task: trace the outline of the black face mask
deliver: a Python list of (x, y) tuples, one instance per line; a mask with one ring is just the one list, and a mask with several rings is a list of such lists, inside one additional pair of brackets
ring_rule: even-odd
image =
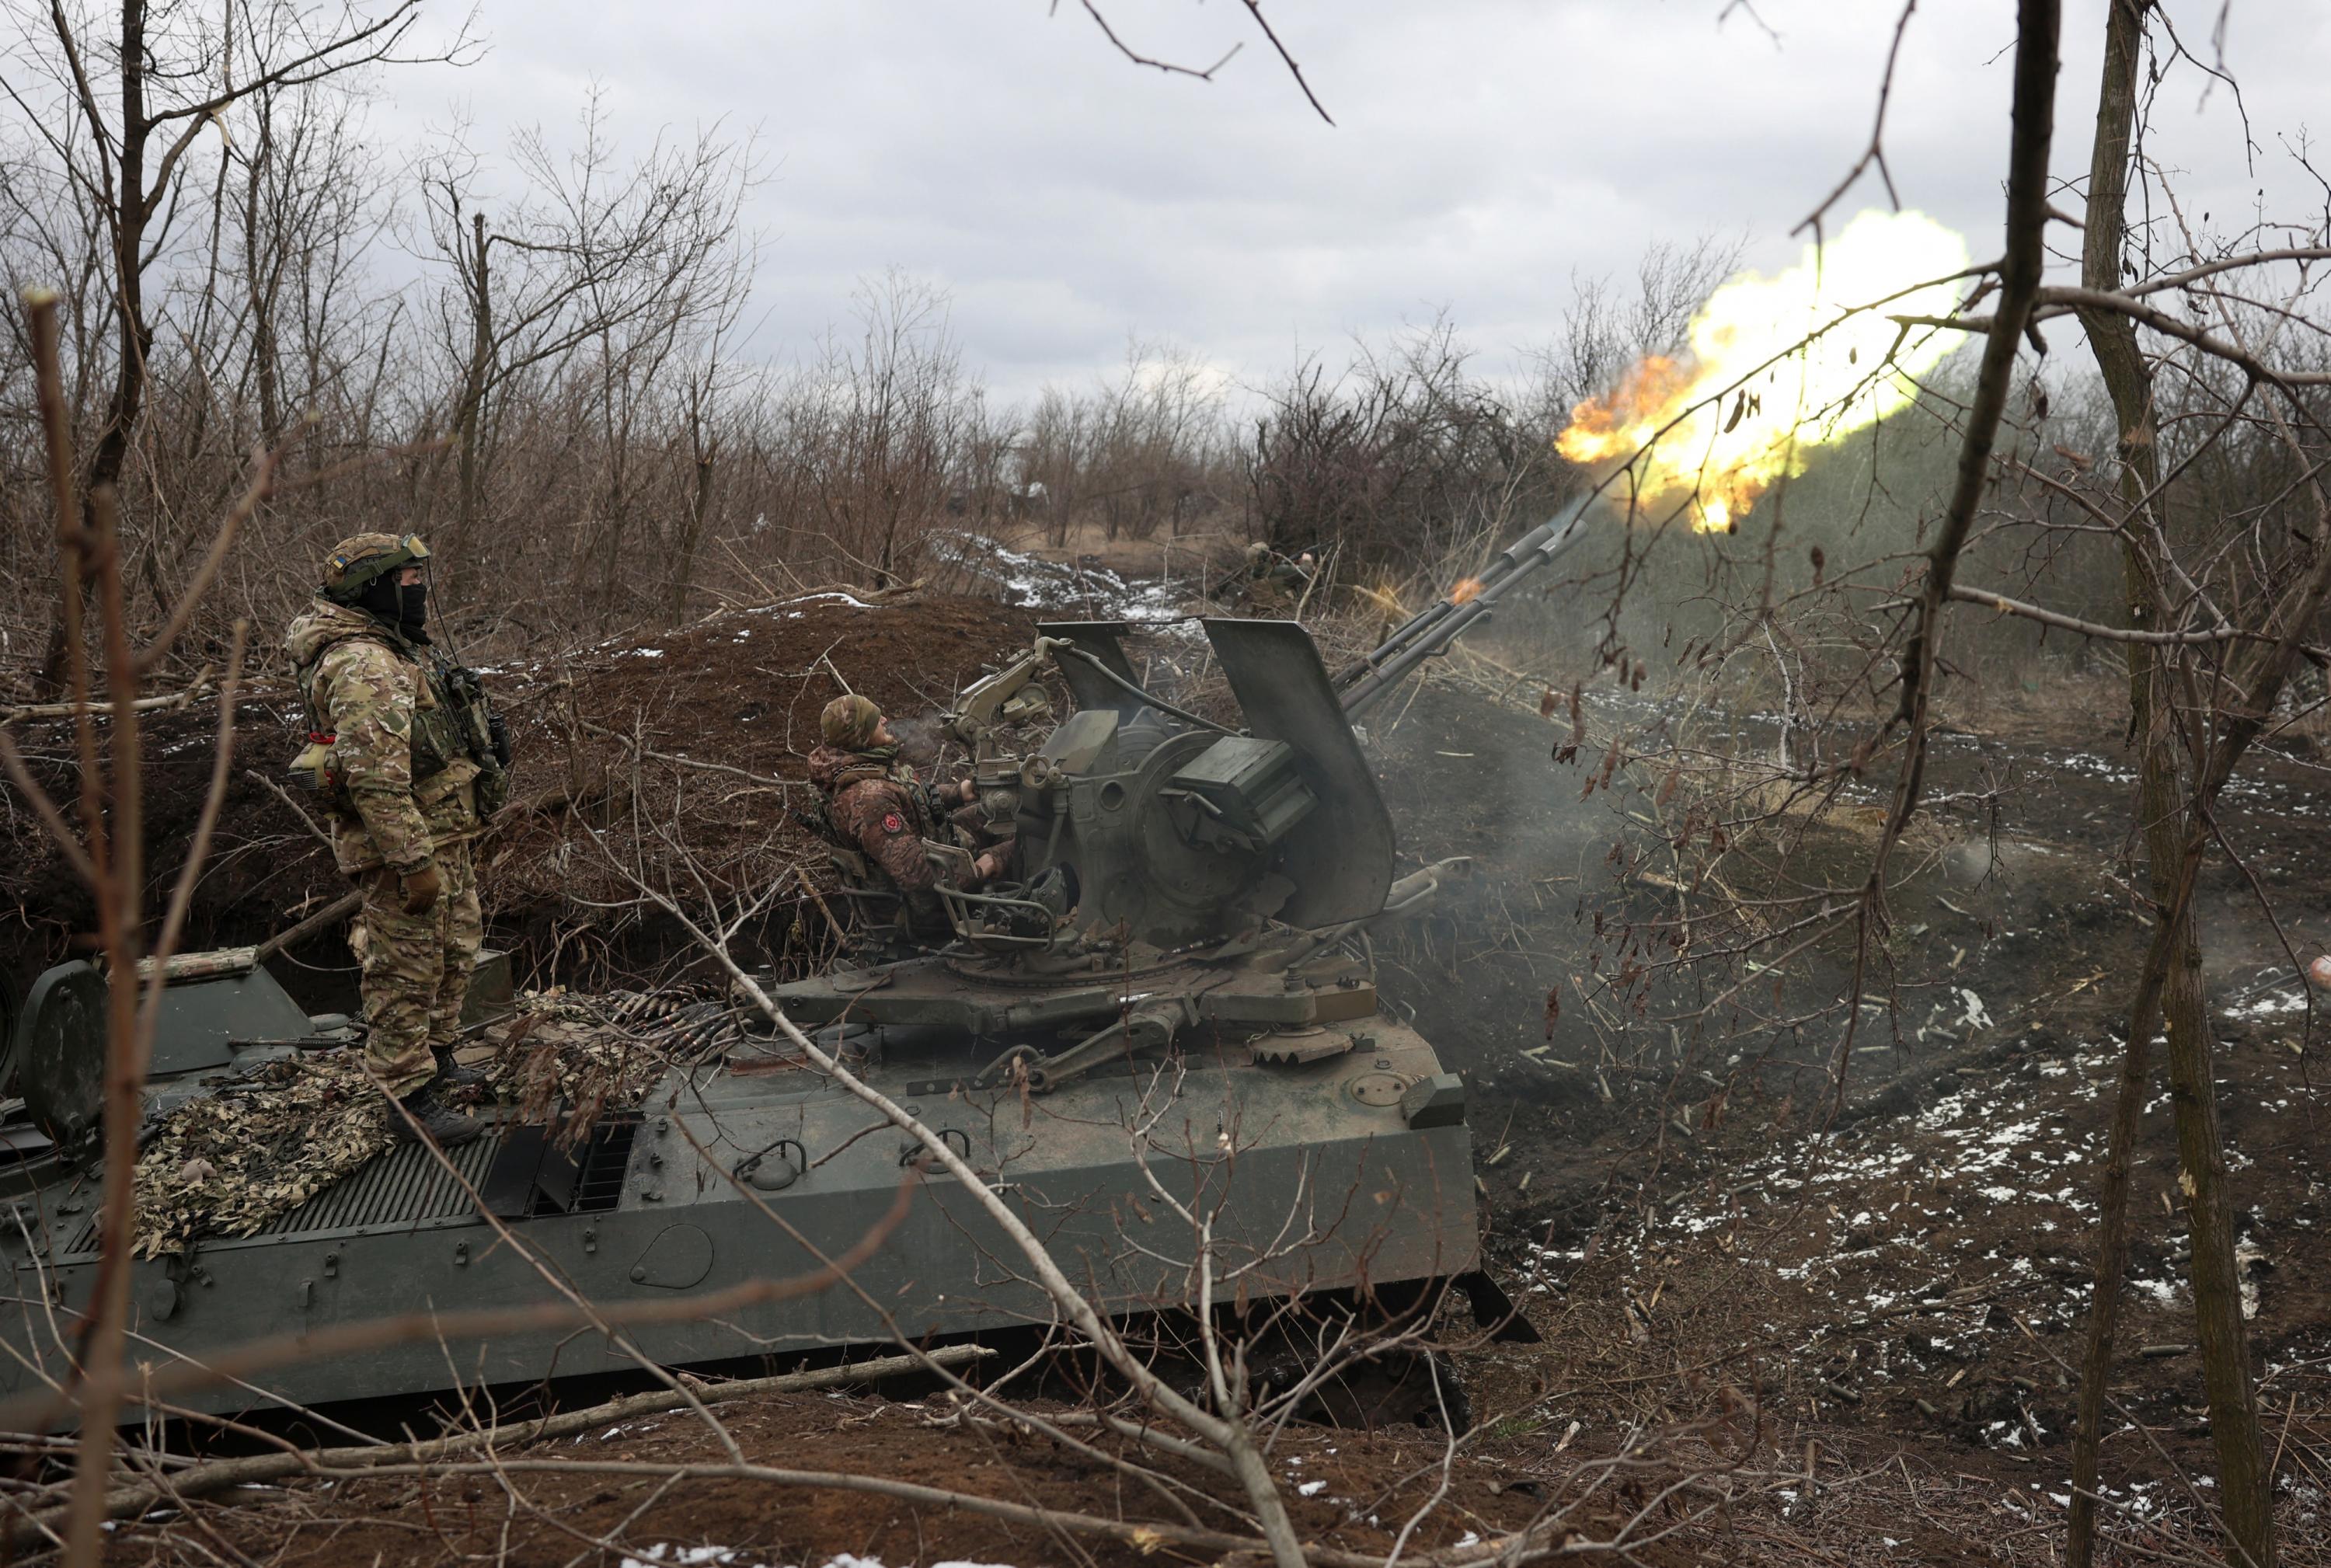
[(403, 635), (418, 643), (429, 641), (425, 631), (427, 584), (399, 585), (393, 575), (385, 574), (370, 583), (357, 601), (357, 605), (381, 620), (395, 623)]

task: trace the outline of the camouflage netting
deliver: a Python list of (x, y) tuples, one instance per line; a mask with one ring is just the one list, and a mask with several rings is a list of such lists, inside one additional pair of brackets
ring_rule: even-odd
[(145, 1258), (180, 1253), (204, 1235), (248, 1236), (368, 1162), (390, 1144), (388, 1103), (367, 1079), (353, 1052), (273, 1060), (180, 1107), (166, 1117), (137, 1164), (137, 1254)]
[[(210, 1094), (189, 1101), (165, 1117), (137, 1165), (137, 1253), (143, 1258), (182, 1253), (205, 1236), (251, 1236), (361, 1167), (391, 1145), (390, 1108), (351, 1051), (334, 1051), (272, 1060), (237, 1079), (213, 1080)], [(585, 998), (556, 993), (522, 994), (512, 1015), (482, 1031), (481, 1041), (496, 1049), (486, 1105), (475, 1107), (481, 1117), (559, 1122), (562, 1139), (577, 1140), (606, 1112), (635, 1107), (667, 1070), (710, 1060), (738, 1038), (733, 1014), (726, 1003), (633, 994)]]
[(547, 1121), (563, 1106), (562, 1140), (576, 1140), (606, 1111), (634, 1107), (669, 1069), (693, 1066), (719, 1053), (739, 1037), (728, 1003), (641, 993), (587, 996), (555, 991), (521, 994), (514, 1015), (488, 1030), (484, 1038), (497, 1048), (490, 1094), (527, 1121)]

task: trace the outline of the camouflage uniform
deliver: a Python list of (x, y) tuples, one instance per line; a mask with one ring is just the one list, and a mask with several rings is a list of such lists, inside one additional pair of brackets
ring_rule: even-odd
[[(330, 807), (337, 861), (366, 895), (352, 943), (362, 962), (362, 993), (369, 1025), (366, 1065), (390, 1094), (401, 1098), (427, 1084), (436, 1071), (432, 1046), (451, 1047), (483, 934), (470, 846), (480, 827), (474, 789), (480, 768), (465, 749), (432, 654), (378, 616), (319, 596), (290, 627), (286, 641), (318, 728), (332, 735)], [(436, 901), (421, 915), (405, 914), (400, 879), (433, 865), (443, 883)], [(360, 536), (339, 547), (339, 554), (385, 536)]]
[(892, 748), (868, 746), (853, 749), (821, 744), (808, 758), (809, 779), (828, 799), (828, 817), (838, 834), (857, 847), (901, 895), (909, 924), (921, 929), (946, 928), (947, 922), (936, 893), (937, 877), (922, 844), (933, 828), (926, 792)]
[(1258, 614), (1285, 615), (1299, 603), (1309, 582), (1310, 573), (1294, 560), (1280, 558), (1274, 560), (1268, 545), (1258, 542), (1247, 548), (1242, 597), (1247, 609)]

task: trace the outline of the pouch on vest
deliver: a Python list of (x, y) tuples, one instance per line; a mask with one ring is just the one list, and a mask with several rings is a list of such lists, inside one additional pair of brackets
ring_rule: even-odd
[(474, 805), (480, 819), (493, 816), (508, 801), (510, 790), (509, 751), (507, 726), (494, 714), (481, 678), (476, 670), (456, 665), (440, 664), (433, 675), (433, 683), (465, 754), (480, 768), (474, 783)]
[(333, 765), (337, 736), (330, 732), (309, 730), (307, 745), (295, 757), (288, 769), (294, 783), (324, 797), (328, 805), (338, 805), (347, 799), (344, 780)]
[(508, 803), (510, 793), (510, 775), (508, 770), (490, 761), (481, 765), (472, 784), (475, 812), (480, 821), (490, 818)]
[(453, 762), (471, 755), (460, 714), (448, 703), (438, 670), (426, 670), (416, 692), (411, 728), (411, 777), (416, 785), (441, 773)]

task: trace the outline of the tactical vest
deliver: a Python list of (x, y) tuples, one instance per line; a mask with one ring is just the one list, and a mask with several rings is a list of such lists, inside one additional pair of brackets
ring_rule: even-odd
[(411, 780), (416, 787), (461, 759), (472, 757), (476, 751), (464, 721), (466, 705), (458, 703), (442, 666), (434, 660), (422, 660), (404, 641), (386, 632), (353, 627), (325, 641), (309, 662), (294, 666), (294, 674), (309, 717), (309, 745), (291, 764), (292, 774), (319, 791), (338, 809), (352, 808), (342, 775), (333, 767), (330, 749), (338, 736), (323, 727), (314, 695), (314, 681), (325, 656), (333, 649), (353, 640), (376, 642), (418, 668), (423, 677), (423, 699), (416, 700), (410, 727)]
[(832, 794), (835, 798), (854, 784), (871, 780), (882, 780), (900, 785), (909, 803), (911, 823), (919, 838), (934, 838), (938, 813), (934, 808), (928, 787), (922, 784), (910, 766), (895, 759), (886, 762), (869, 757), (852, 765), (835, 771)]

